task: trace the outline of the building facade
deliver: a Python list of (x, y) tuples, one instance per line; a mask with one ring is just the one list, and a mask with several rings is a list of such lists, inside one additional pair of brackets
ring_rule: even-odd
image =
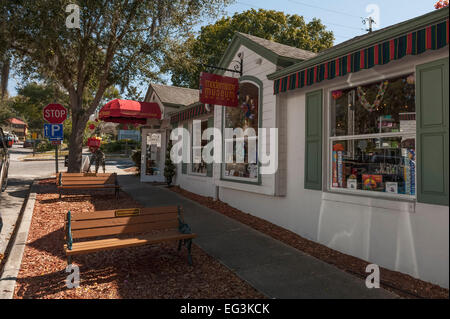
[[(245, 212), (264, 219), (331, 248), (389, 269), (401, 272), (448, 288), (449, 264), (449, 233), (448, 136), (449, 100), (448, 91), (449, 69), (449, 22), (447, 8), (344, 42), (317, 55), (243, 34), (236, 34), (221, 60), (220, 67), (232, 69), (239, 54), (244, 56), (242, 76), (226, 71), (223, 75), (240, 78), (240, 104), (238, 108), (192, 104), (181, 110), (169, 113), (171, 128), (183, 127), (190, 131), (194, 125), (200, 125), (202, 131), (213, 126), (223, 133), (226, 128), (256, 128), (257, 135), (252, 137), (222, 136), (223, 145), (230, 145), (234, 152), (244, 155), (243, 163), (227, 163), (224, 157), (221, 164), (183, 163), (178, 165), (175, 183), (192, 192), (218, 199)], [(265, 164), (249, 157), (251, 145), (256, 145), (258, 157), (269, 151), (274, 152), (277, 169), (274, 173), (264, 174)], [(277, 140), (271, 140), (271, 133), (257, 128), (278, 128)], [(243, 147), (237, 147), (240, 137), (244, 140)]]
[(9, 125), (7, 125), (4, 129), (10, 132), (15, 134), (19, 139), (21, 141), (25, 141), (28, 129), (28, 125), (26, 123), (19, 119), (15, 118), (11, 118), (10, 120), (9, 118)]

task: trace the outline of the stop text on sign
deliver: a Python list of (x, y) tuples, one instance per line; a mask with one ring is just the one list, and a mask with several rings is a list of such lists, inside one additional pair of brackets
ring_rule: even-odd
[(68, 113), (67, 110), (62, 105), (58, 104), (48, 104), (43, 110), (43, 115), (45, 120), (50, 123), (55, 124), (59, 124), (64, 122), (67, 118)]

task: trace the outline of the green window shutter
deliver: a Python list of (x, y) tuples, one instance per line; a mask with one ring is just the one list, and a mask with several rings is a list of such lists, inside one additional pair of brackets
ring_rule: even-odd
[(417, 174), (417, 198), (418, 202), (441, 205), (449, 205), (449, 146), (449, 60), (447, 58), (429, 63), (417, 66), (416, 73), (416, 108), (417, 116), (416, 120), (417, 136), (416, 146)]
[[(211, 163), (212, 164), (207, 164), (207, 177), (212, 177), (213, 175), (213, 164)], [(214, 126), (214, 117), (210, 117), (209, 119), (208, 117), (208, 128), (213, 128)], [(213, 136), (210, 140), (211, 141), (213, 140)]]
[(311, 92), (306, 94), (306, 100), (305, 117), (306, 121), (305, 126), (305, 170), (304, 185), (305, 189), (322, 190), (322, 113), (322, 90)]
[[(187, 174), (187, 167), (188, 163), (186, 163), (182, 162), (182, 174)], [(190, 136), (184, 136), (183, 140), (184, 142), (182, 143), (184, 143), (183, 147), (187, 147), (190, 143), (187, 142), (189, 137)], [(188, 130), (188, 123), (185, 123), (183, 126), (184, 129), (187, 130)], [(182, 151), (185, 152), (185, 150)]]

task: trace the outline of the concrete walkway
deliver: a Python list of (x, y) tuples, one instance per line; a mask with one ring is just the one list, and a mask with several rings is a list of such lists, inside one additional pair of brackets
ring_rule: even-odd
[(122, 188), (136, 200), (146, 206), (183, 205), (185, 221), (198, 236), (193, 242), (234, 272), (238, 276), (249, 283), (258, 290), (270, 298), (395, 298), (398, 297), (383, 289), (367, 289), (363, 280), (342, 271), (335, 267), (303, 253), (285, 244), (236, 221), (162, 187), (139, 182), (138, 177), (129, 175), (119, 176), (119, 182)]

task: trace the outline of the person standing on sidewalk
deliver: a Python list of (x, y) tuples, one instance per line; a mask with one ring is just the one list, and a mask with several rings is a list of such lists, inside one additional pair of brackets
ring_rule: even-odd
[(89, 173), (90, 169), (90, 168), (93, 163), (95, 163), (95, 173), (99, 173), (98, 172), (100, 165), (101, 165), (103, 169), (103, 173), (105, 173), (105, 154), (98, 148), (90, 147), (90, 152), (92, 153), (90, 162), (88, 170)]

